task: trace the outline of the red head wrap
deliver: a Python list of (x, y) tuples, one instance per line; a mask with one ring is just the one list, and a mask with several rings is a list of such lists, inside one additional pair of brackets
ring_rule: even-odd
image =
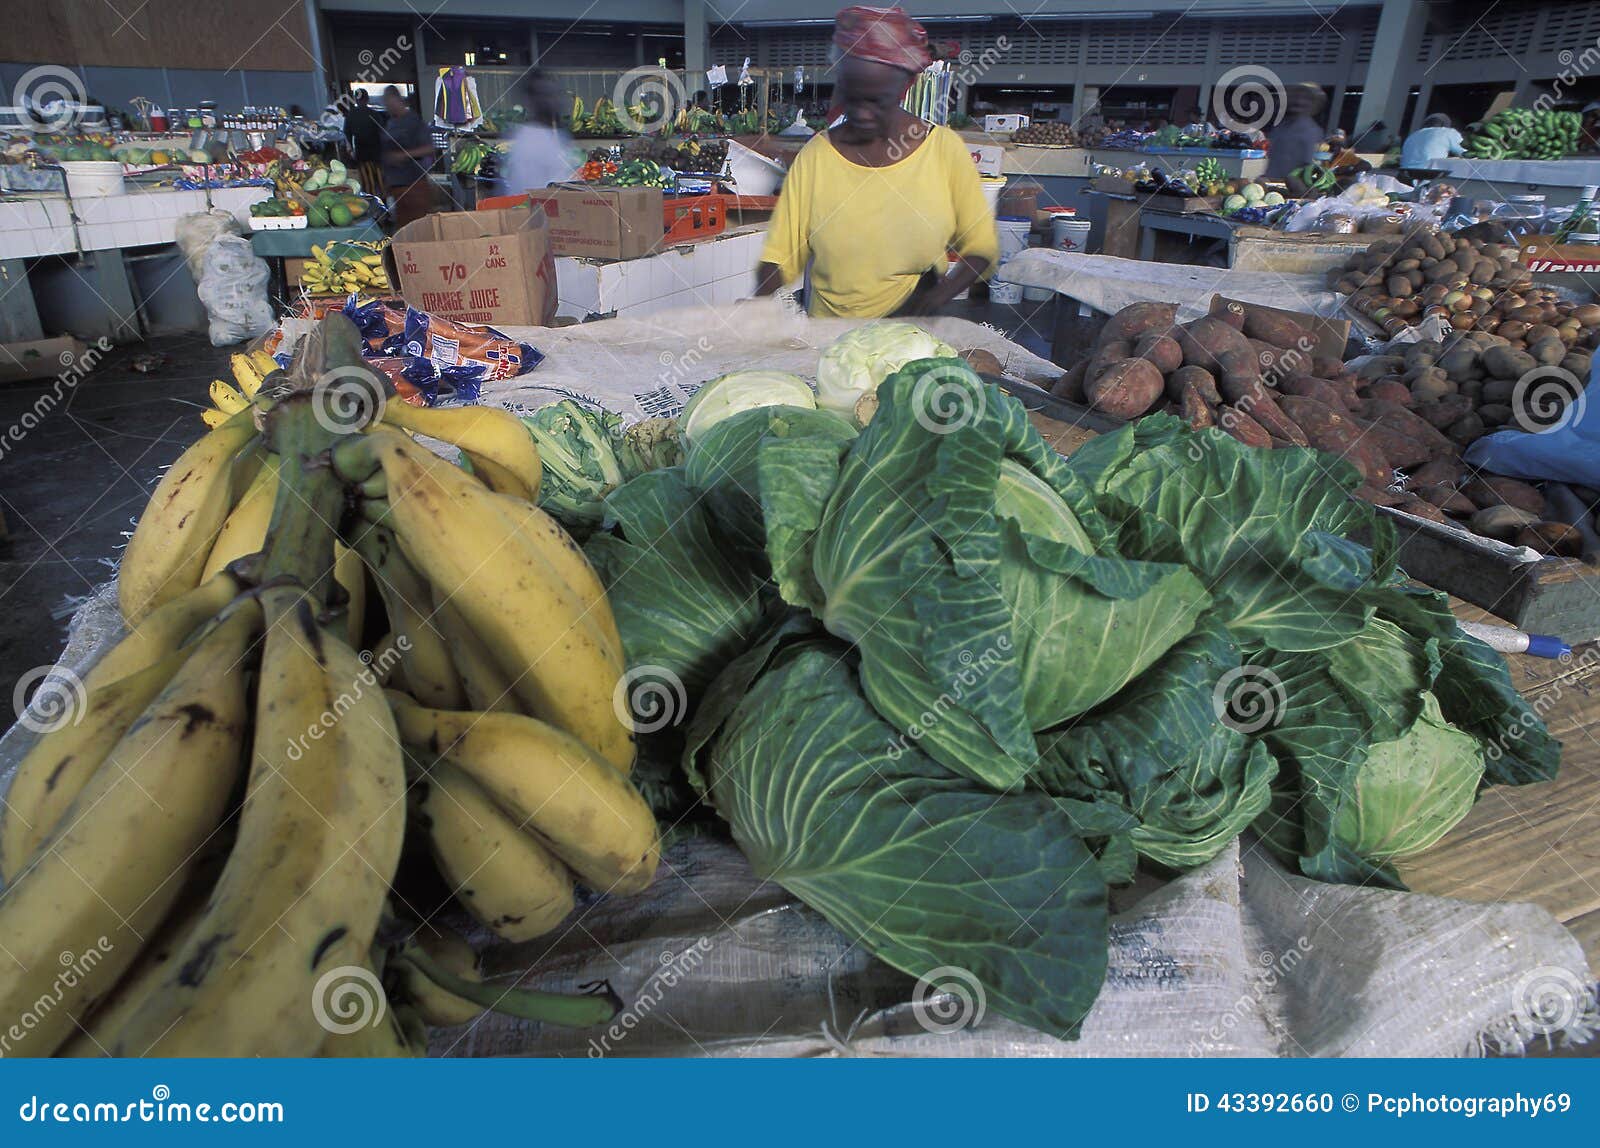
[(843, 9), (837, 14), (833, 43), (845, 56), (872, 61), (915, 73), (922, 71), (931, 61), (926, 30), (899, 7), (883, 8), (854, 6)]

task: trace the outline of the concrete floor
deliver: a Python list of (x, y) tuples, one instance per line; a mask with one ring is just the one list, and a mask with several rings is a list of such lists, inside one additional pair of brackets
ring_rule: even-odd
[[(74, 601), (108, 580), (132, 522), (168, 465), (205, 430), (197, 412), (209, 403), (206, 384), (215, 377), (229, 377), (228, 354), (235, 348), (216, 348), (202, 334), (159, 338), (143, 344), (111, 349), (77, 384), (58, 386), (56, 379), (0, 385), (0, 505), (10, 537), (0, 548), (0, 684), (6, 697), (29, 670), (54, 663), (62, 648)], [(165, 363), (146, 374), (131, 368), (135, 357), (164, 354)], [(0, 716), (0, 726), (10, 725), (11, 714)]]

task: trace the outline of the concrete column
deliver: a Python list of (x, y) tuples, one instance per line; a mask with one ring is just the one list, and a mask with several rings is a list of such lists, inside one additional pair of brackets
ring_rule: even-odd
[(308, 27), (308, 51), (313, 61), (312, 78), (315, 94), (314, 100), (308, 107), (308, 112), (314, 119), (328, 103), (328, 78), (324, 64), (319, 11), (316, 0), (302, 0)]
[(538, 33), (536, 27), (530, 24), (529, 33), (530, 64), (535, 67), (539, 66), (541, 52)]
[(432, 124), (434, 92), (436, 78), (431, 72), (427, 58), (424, 39), (425, 28), (421, 20), (413, 24), (413, 43), (417, 77), (417, 92), (418, 110), (424, 124)]
[(705, 72), (709, 65), (709, 28), (705, 0), (684, 0), (684, 18), (686, 89), (690, 94), (706, 89)]
[(1426, 25), (1428, 4), (1423, 0), (1384, 0), (1376, 33), (1372, 56), (1367, 68), (1356, 119), (1356, 135), (1363, 133), (1377, 120), (1382, 120), (1395, 134), (1402, 134), (1404, 126), (1401, 122), (1411, 82), (1418, 71), (1414, 62)]

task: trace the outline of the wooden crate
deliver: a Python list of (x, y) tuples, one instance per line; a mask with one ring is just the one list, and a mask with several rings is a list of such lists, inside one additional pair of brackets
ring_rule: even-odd
[(1321, 274), (1335, 267), (1341, 267), (1350, 255), (1365, 251), (1378, 237), (1371, 235), (1306, 232), (1293, 233), (1251, 225), (1242, 225), (1236, 230), (1232, 246), (1230, 267), (1235, 270), (1270, 271), (1285, 274)]

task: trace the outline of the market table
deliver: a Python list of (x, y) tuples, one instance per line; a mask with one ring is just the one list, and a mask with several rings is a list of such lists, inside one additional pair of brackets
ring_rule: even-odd
[(1352, 254), (1364, 252), (1378, 236), (1324, 232), (1288, 232), (1277, 228), (1238, 222), (1210, 212), (1186, 213), (1150, 205), (1149, 199), (1139, 213), (1140, 242), (1139, 258), (1144, 261), (1157, 261), (1157, 239), (1159, 232), (1214, 240), (1219, 244), (1224, 266), (1238, 270), (1317, 275), (1343, 263)]
[[(1236, 225), (1221, 216), (1208, 212), (1186, 213), (1158, 207), (1144, 206), (1139, 213), (1140, 240), (1138, 258), (1144, 261), (1155, 261), (1158, 234), (1163, 232), (1193, 239), (1210, 239), (1220, 244), (1220, 253), (1226, 267), (1231, 264), (1231, 250), (1235, 235)], [(1208, 250), (1207, 255), (1216, 253), (1216, 247)]]
[(1549, 161), (1523, 160), (1490, 160), (1465, 157), (1452, 157), (1438, 162), (1446, 178), (1456, 183), (1458, 194), (1464, 198), (1502, 200), (1511, 195), (1544, 194), (1547, 207), (1565, 206), (1578, 202), (1583, 186), (1600, 184), (1600, 157), (1591, 156)]
[(312, 246), (325, 248), (328, 244), (345, 241), (358, 242), (374, 242), (383, 238), (383, 231), (376, 221), (369, 218), (358, 224), (342, 227), (277, 229), (251, 231), (250, 236), (251, 250), (269, 264), (272, 276), (269, 289), (275, 299), (288, 299), (289, 293), (285, 260), (291, 258), (312, 258)]

